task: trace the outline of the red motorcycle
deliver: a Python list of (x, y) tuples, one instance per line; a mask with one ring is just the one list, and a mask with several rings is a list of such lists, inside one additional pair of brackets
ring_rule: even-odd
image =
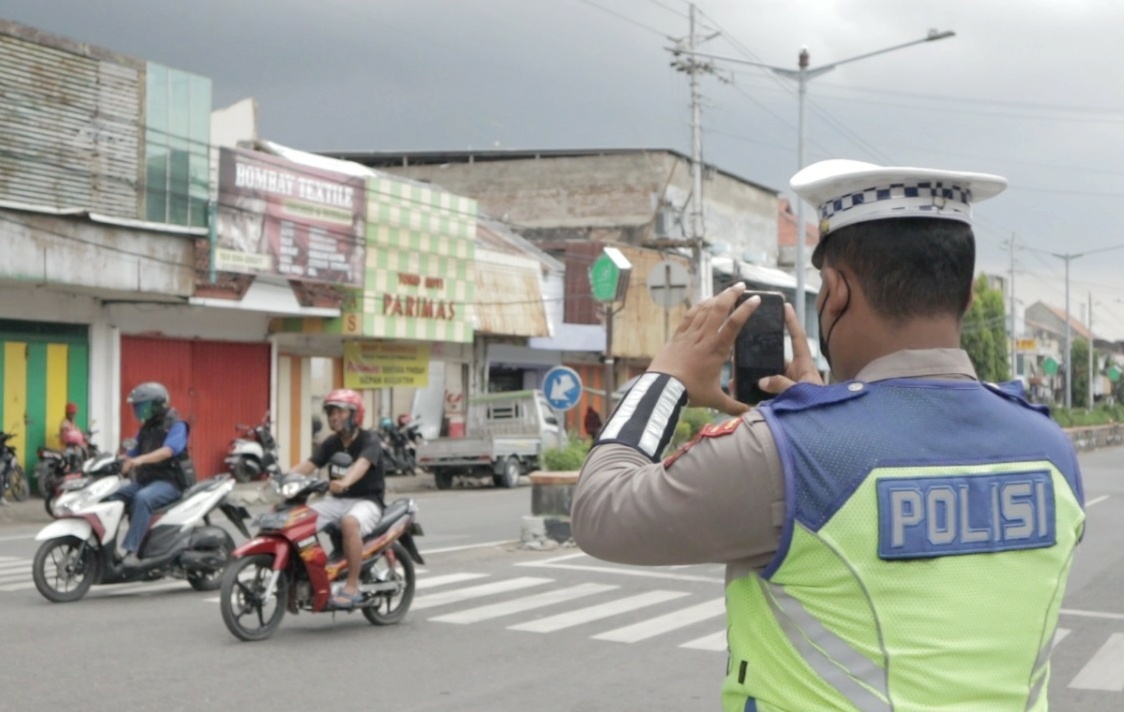
[[(328, 491), (327, 480), (290, 474), (280, 479), (278, 490), (284, 501), (258, 519), (258, 534), (235, 550), (222, 580), (220, 604), (223, 621), (232, 634), (244, 641), (265, 640), (277, 629), (287, 609), (297, 615), (302, 609), (315, 613), (331, 610), (334, 582), (341, 587), (348, 571), (338, 530), (323, 532), (331, 537), (331, 554), (323, 547), (317, 534), (317, 512), (307, 505), (308, 497)], [(391, 625), (401, 621), (412, 603), (415, 589), (415, 563), (425, 564), (412, 538), (423, 533), (417, 519), (418, 507), (412, 499), (402, 498), (386, 507), (376, 529), (364, 539), (363, 560), (360, 582), (361, 601), (352, 610), (360, 610), (372, 625)], [(328, 466), (345, 469), (350, 463), (350, 457), (340, 452)]]

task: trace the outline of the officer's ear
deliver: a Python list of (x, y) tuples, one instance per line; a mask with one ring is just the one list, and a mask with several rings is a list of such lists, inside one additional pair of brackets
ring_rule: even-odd
[(818, 307), (825, 314), (835, 318), (846, 309), (851, 297), (850, 292), (850, 280), (844, 278), (837, 268), (825, 266), (821, 270), (821, 280), (820, 297), (821, 301)]

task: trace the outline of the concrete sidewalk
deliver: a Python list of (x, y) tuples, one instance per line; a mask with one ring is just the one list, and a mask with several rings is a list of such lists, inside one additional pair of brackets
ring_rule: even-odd
[[(7, 502), (0, 506), (0, 528), (19, 525), (34, 524), (44, 525), (53, 519), (45, 511), (43, 499), (33, 494), (29, 499), (23, 502)], [(419, 472), (419, 474), (408, 476), (387, 476), (386, 481), (386, 498), (389, 502), (395, 495), (436, 489), (433, 475)], [(261, 482), (236, 485), (234, 494), (248, 505), (259, 509), (264, 503), (258, 492), (262, 484)]]

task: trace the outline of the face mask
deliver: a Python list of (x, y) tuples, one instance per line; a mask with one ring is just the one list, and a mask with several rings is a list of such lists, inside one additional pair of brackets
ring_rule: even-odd
[(133, 412), (138, 421), (143, 423), (148, 421), (154, 411), (152, 401), (143, 401), (145, 402), (133, 403)]
[(849, 307), (850, 297), (850, 292), (849, 283), (841, 272), (838, 272), (839, 276), (843, 281), (848, 291), (847, 300), (842, 311), (838, 315), (825, 336), (823, 326), (822, 317), (828, 300), (826, 295), (818, 313), (819, 337), (820, 352), (824, 357), (828, 364), (829, 368), (831, 367), (831, 358), (829, 352), (829, 345), (830, 337), (841, 318), (845, 314)]

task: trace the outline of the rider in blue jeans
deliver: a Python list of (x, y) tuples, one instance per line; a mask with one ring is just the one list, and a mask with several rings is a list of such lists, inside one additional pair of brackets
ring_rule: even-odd
[(134, 480), (113, 494), (110, 499), (125, 501), (127, 507), (131, 506), (130, 523), (122, 546), (125, 552), (123, 563), (125, 568), (136, 568), (142, 566), (138, 554), (151, 520), (153, 511), (178, 499), (181, 495), (179, 460), (185, 455), (188, 441), (188, 426), (169, 405), (169, 393), (161, 383), (148, 382), (137, 386), (130, 393), (127, 400), (132, 405), (134, 414), (141, 425), (137, 435), (137, 444), (127, 452), (122, 465), (122, 473), (127, 475), (135, 471)]

